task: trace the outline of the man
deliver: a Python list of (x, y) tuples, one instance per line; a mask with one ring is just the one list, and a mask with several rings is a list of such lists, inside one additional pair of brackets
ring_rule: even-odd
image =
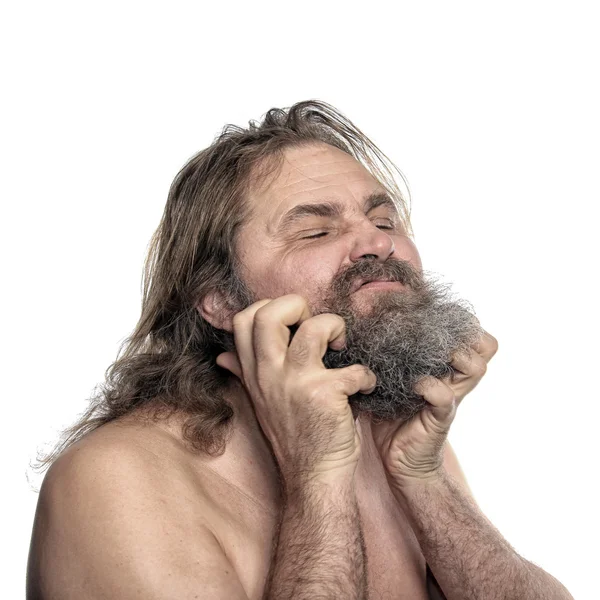
[(41, 488), (28, 567), (28, 598), (139, 598), (300, 599), (307, 598), (380, 599), (571, 599), (561, 583), (517, 554), (478, 510), (446, 437), (460, 401), (478, 384), (497, 349), (497, 341), (483, 329), (466, 304), (450, 299), (445, 287), (426, 276), (412, 239), (406, 206), (389, 162), (357, 128), (329, 105), (314, 101), (267, 113), (262, 123), (251, 123), (248, 130), (231, 127), (186, 165), (174, 182), (147, 263), (142, 315), (123, 356), (113, 364), (102, 392), (44, 465), (53, 462)]

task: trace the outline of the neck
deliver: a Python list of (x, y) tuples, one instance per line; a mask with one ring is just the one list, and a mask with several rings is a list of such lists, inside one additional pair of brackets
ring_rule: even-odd
[(253, 405), (244, 387), (238, 380), (223, 391), (223, 397), (234, 409), (232, 432), (227, 442), (225, 452), (220, 456), (203, 460), (203, 465), (207, 466), (268, 509), (277, 505), (279, 491), (279, 480), (278, 469), (268, 441), (264, 435), (256, 417)]
[[(224, 393), (224, 398), (234, 409), (232, 433), (227, 443), (225, 452), (221, 456), (200, 458), (201, 467), (208, 468), (268, 509), (276, 506), (280, 498), (280, 486), (278, 468), (269, 443), (260, 427), (251, 399), (242, 384), (236, 380)], [(381, 494), (383, 485), (387, 491), (389, 486), (379, 454), (373, 440), (370, 417), (361, 413), (357, 421), (361, 436), (361, 455), (356, 471), (355, 479), (357, 487), (363, 494)]]

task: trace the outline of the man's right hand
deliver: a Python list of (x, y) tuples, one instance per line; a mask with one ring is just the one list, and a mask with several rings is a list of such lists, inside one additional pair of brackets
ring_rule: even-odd
[[(322, 360), (328, 346), (335, 350), (341, 349), (345, 343), (345, 323), (339, 315), (321, 314), (313, 317), (305, 299), (295, 293), (272, 300), (266, 299), (257, 302), (234, 316), (233, 325), (237, 354), (233, 352), (222, 353), (217, 358), (217, 364), (233, 373), (240, 379), (253, 403), (259, 424), (271, 444), (283, 478), (286, 483), (318, 479), (327, 480), (352, 477), (360, 454), (360, 440), (347, 397), (360, 391), (366, 393), (372, 392), (376, 383), (376, 376), (366, 366), (354, 365), (340, 369), (326, 369)], [(289, 326), (300, 324), (291, 342)]]

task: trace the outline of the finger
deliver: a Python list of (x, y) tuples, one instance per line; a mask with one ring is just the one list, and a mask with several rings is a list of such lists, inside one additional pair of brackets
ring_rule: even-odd
[(275, 299), (266, 305), (259, 308), (254, 316), (252, 337), (254, 353), (259, 364), (264, 360), (267, 367), (269, 363), (279, 363), (284, 361), (290, 341), (290, 331), (289, 326), (306, 321), (312, 317), (311, 311), (305, 298), (297, 294), (289, 294)]
[(481, 378), (487, 372), (487, 361), (479, 354), (474, 350), (468, 353), (462, 352), (458, 352), (453, 355), (451, 363), (450, 363), (452, 367), (461, 373), (470, 377), (476, 377)]
[(253, 323), (256, 312), (273, 300), (269, 299), (262, 299), (236, 314), (233, 318), (233, 329), (236, 349), (242, 371), (247, 375), (255, 372), (256, 363), (253, 346)]
[(483, 330), (483, 335), (477, 343), (473, 345), (473, 349), (479, 354), (488, 362), (496, 353), (498, 349), (498, 342), (496, 338), (487, 332), (488, 331)]
[(221, 367), (230, 371), (231, 372), (243, 382), (243, 374), (241, 365), (236, 353), (234, 352), (224, 352), (217, 356), (216, 363)]
[(377, 383), (377, 379), (374, 373), (367, 367), (363, 365), (356, 364), (348, 367), (337, 369), (327, 369), (327, 377), (332, 380), (336, 390), (348, 397), (359, 392), (369, 394), (375, 389)]
[(453, 417), (456, 410), (456, 400), (453, 390), (441, 380), (432, 376), (420, 379), (414, 387), (415, 392), (421, 395), (428, 402), (430, 411), (439, 422), (446, 422)]
[(320, 314), (304, 321), (297, 330), (288, 348), (286, 356), (286, 362), (295, 367), (314, 366), (324, 367), (322, 359), (329, 345), (335, 349), (341, 349), (345, 343), (345, 322), (339, 315), (331, 314)]

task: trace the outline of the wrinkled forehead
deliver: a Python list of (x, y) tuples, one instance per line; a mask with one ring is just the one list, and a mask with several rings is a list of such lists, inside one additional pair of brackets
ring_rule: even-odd
[(262, 221), (270, 221), (275, 220), (288, 209), (298, 204), (321, 201), (325, 199), (347, 204), (349, 209), (359, 209), (367, 196), (378, 192), (385, 193), (385, 189), (359, 161), (345, 152), (327, 144), (313, 144), (286, 149), (277, 162), (267, 166), (268, 175), (262, 177), (260, 184), (253, 189), (249, 196), (253, 217)]

